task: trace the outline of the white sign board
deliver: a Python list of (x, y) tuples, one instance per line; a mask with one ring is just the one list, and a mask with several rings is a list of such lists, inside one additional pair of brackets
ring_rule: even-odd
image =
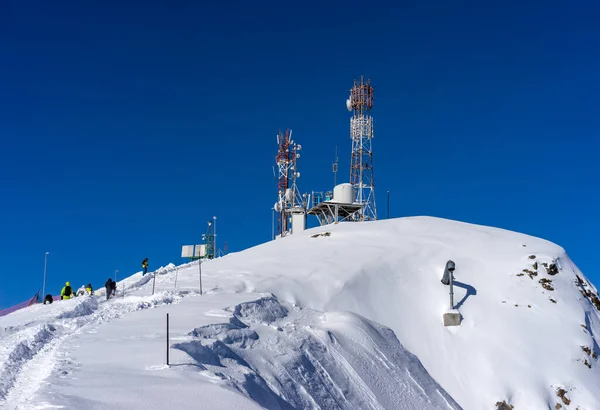
[(194, 255), (194, 245), (184, 245), (186, 246), (182, 246), (182, 252), (181, 256), (182, 258), (186, 258), (193, 257)]
[(202, 258), (206, 256), (206, 245), (204, 244), (199, 244), (201, 245), (196, 245), (195, 248), (194, 256), (196, 257), (200, 257)]

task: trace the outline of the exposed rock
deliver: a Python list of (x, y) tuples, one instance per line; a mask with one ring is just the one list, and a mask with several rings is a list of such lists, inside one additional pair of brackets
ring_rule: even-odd
[(551, 284), (552, 282), (551, 280), (546, 278), (543, 278), (539, 280), (539, 282), (545, 290), (554, 291), (554, 289)]
[(572, 402), (571, 401), (566, 395), (567, 391), (561, 388), (558, 388), (556, 392), (556, 395), (562, 400), (563, 404), (568, 405)]
[(536, 255), (529, 255), (529, 259), (536, 259)]
[(311, 238), (316, 238), (320, 236), (324, 236), (327, 237), (331, 235), (331, 232), (322, 232), (324, 233), (319, 233), (311, 235)]
[(580, 293), (585, 297), (589, 298), (590, 302), (596, 307), (596, 309), (600, 311), (600, 300), (597, 295), (594, 295), (589, 289), (581, 290), (580, 288)]
[(497, 402), (496, 405), (497, 409), (495, 410), (511, 410), (515, 407), (509, 404), (505, 401), (501, 401), (503, 402)]
[(559, 273), (558, 269), (555, 263), (551, 263), (547, 269), (547, 274), (553, 276)]

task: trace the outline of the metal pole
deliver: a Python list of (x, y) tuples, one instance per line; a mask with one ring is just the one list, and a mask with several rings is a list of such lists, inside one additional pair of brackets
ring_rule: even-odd
[(155, 289), (155, 283), (156, 275), (156, 271), (154, 271), (153, 274), (153, 288), (152, 295), (154, 295)]
[(47, 257), (49, 253), (50, 252), (46, 252), (45, 255), (44, 270), (43, 283), (42, 298), (45, 298), (46, 292), (45, 294), (46, 280), (46, 275), (47, 261)]
[(216, 221), (217, 217), (215, 216), (213, 216), (213, 239), (213, 250), (214, 254), (213, 258), (216, 258), (218, 254), (216, 238), (217, 234), (216, 233)]
[(167, 367), (169, 364), (169, 313), (167, 313), (166, 315), (167, 321), (166, 323), (167, 327), (166, 334), (167, 344), (166, 357), (166, 361)]
[(113, 281), (117, 282), (117, 273), (120, 271), (116, 270), (115, 271), (115, 280)]
[(388, 189), (387, 194), (387, 219), (391, 218), (390, 217), (390, 192)]
[(199, 261), (199, 277), (200, 291), (200, 295), (202, 295), (202, 287), (201, 270), (201, 264), (202, 260), (201, 258), (197, 261)]
[(449, 272), (450, 276), (449, 278), (450, 296), (450, 310), (453, 310), (454, 308), (453, 289), (453, 271), (451, 271)]

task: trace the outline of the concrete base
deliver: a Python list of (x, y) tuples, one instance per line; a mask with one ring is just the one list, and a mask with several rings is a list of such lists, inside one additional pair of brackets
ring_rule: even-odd
[(444, 313), (443, 318), (444, 326), (460, 326), (461, 322), (461, 318), (460, 313), (456, 313), (452, 312), (453, 313)]

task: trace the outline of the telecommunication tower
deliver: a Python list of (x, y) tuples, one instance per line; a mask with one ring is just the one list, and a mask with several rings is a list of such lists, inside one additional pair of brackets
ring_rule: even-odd
[(213, 259), (215, 256), (215, 231), (214, 233), (215, 226), (213, 225), (213, 221), (208, 221), (207, 224), (208, 225), (207, 230), (205, 234), (203, 234), (202, 238), (205, 242), (205, 252), (204, 259)]
[(278, 225), (277, 232), (279, 236), (283, 237), (289, 234), (294, 230), (305, 230), (306, 208), (305, 201), (299, 192), (296, 182), (300, 175), (297, 169), (297, 160), (300, 156), (301, 145), (297, 144), (291, 139), (292, 131), (287, 128), (284, 134), (280, 131), (277, 136), (278, 150), (276, 161), (278, 168), (278, 178), (277, 182), (278, 190), (278, 200), (274, 206), (274, 210), (278, 213)]
[(352, 144), (350, 175), (350, 182), (355, 190), (355, 202), (364, 206), (353, 216), (355, 221), (377, 220), (377, 215), (375, 199), (372, 150), (373, 126), (373, 119), (370, 112), (373, 107), (373, 89), (369, 80), (365, 81), (362, 75), (360, 81), (354, 80), (354, 85), (346, 102), (347, 110), (353, 113), (350, 122), (350, 133)]

